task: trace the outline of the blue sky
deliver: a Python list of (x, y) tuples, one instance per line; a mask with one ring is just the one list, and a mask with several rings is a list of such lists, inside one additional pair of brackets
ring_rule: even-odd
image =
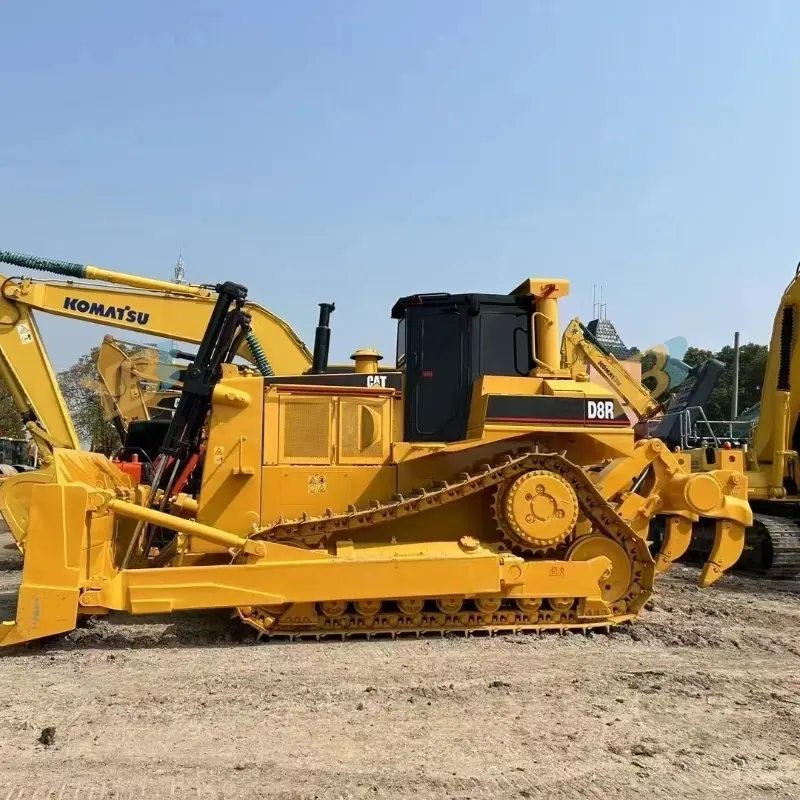
[[(180, 248), (193, 283), (230, 278), (249, 285), (251, 297), (285, 318), (310, 345), (319, 301), (334, 301), (332, 356), (344, 361), (357, 346), (377, 346), (392, 362), (395, 330), (388, 313), (397, 296), (424, 291), (507, 292), (528, 276), (568, 277), (573, 288), (562, 315), (591, 318), (593, 284), (602, 284), (609, 314), (626, 343), (644, 347), (680, 334), (698, 346), (720, 347), (739, 329), (744, 341), (767, 341), (778, 299), (800, 257), (800, 134), (798, 123), (800, 5), (790, 2), (677, 2), (673, 3), (408, 0), (401, 2), (88, 2), (5, 3), (0, 15), (3, 34), (2, 123), (0, 127), (0, 247), (167, 278)], [(84, 323), (41, 322), (51, 358), (62, 369), (108, 330)]]

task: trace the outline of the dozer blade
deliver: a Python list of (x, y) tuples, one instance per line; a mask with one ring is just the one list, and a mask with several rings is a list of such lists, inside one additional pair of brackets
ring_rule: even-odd
[(693, 524), (691, 520), (678, 516), (669, 516), (666, 521), (665, 537), (660, 550), (656, 558), (656, 573), (662, 573), (668, 570), (674, 562), (684, 555), (689, 547), (692, 536)]
[(741, 556), (744, 548), (745, 540), (745, 525), (731, 520), (717, 520), (715, 524), (715, 536), (713, 545), (708, 558), (702, 569), (699, 585), (703, 588), (710, 586), (718, 580), (726, 570), (733, 566)]
[(28, 523), (22, 581), (18, 595), (16, 621), (2, 623), (0, 627), (0, 646), (9, 646), (73, 630), (76, 626), (79, 597), (80, 563), (85, 524), (87, 492), (85, 487), (54, 484), (35, 484), (31, 491), (30, 517)]

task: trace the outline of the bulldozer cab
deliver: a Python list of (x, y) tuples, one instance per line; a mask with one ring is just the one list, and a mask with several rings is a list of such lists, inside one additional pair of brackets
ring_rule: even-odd
[(529, 376), (534, 365), (531, 350), (531, 303), (529, 297), (513, 295), (465, 294), (422, 294), (401, 298), (392, 308), (392, 317), (398, 320), (398, 339), (397, 364), (406, 370), (404, 439), (409, 442), (435, 441), (451, 442), (465, 439), (472, 388), (475, 381), (482, 376)]

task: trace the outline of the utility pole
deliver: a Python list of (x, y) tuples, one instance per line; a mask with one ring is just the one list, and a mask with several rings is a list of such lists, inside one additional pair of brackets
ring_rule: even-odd
[(734, 358), (733, 365), (732, 388), (731, 419), (735, 420), (738, 415), (739, 372), (740, 354), (740, 335), (738, 331), (734, 334)]

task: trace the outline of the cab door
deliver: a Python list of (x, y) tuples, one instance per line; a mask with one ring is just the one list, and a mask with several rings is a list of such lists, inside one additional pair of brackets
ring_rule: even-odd
[(405, 437), (407, 441), (456, 441), (465, 438), (469, 399), (467, 318), (464, 312), (456, 307), (409, 309), (407, 320), (406, 377), (406, 414)]

